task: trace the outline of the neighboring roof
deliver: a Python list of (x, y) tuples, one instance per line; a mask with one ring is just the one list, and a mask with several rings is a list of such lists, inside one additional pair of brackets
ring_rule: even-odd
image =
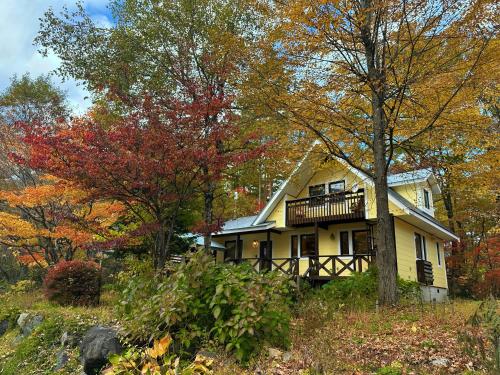
[[(204, 246), (204, 237), (200, 235), (191, 233), (186, 234), (182, 236), (182, 237), (190, 239), (193, 239), (193, 243), (197, 246)], [(225, 246), (224, 246), (216, 241), (212, 240), (211, 243), (211, 248), (216, 249), (225, 249)]]
[(403, 185), (410, 184), (418, 183), (428, 181), (432, 190), (436, 194), (440, 194), (441, 192), (435, 176), (431, 169), (419, 169), (417, 170), (400, 173), (388, 175), (387, 179), (389, 187), (394, 187)]
[(459, 238), (445, 226), (440, 222), (432, 216), (422, 210), (418, 208), (399, 194), (392, 189), (389, 189), (389, 197), (392, 198), (400, 203), (415, 216), (419, 217), (422, 220), (426, 221), (430, 224), (436, 227), (437, 225), (439, 231), (454, 240), (459, 240)]
[(242, 217), (226, 221), (223, 226), (223, 230), (230, 230), (240, 228), (250, 227), (255, 220), (257, 216), (258, 215), (253, 215), (255, 216), (250, 216)]
[(432, 171), (429, 169), (421, 169), (417, 170), (400, 173), (388, 175), (387, 180), (388, 180), (388, 184), (393, 186), (403, 184), (409, 183), (413, 183), (426, 180), (432, 175)]
[(221, 231), (215, 234), (229, 234), (239, 232), (248, 232), (273, 228), (275, 224), (274, 222), (266, 222), (259, 224), (253, 224), (258, 215), (253, 215), (255, 216), (250, 216), (242, 217), (231, 220), (226, 221), (222, 227)]

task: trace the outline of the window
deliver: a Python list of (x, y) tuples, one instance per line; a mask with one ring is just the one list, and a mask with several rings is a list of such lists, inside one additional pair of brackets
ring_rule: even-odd
[(349, 247), (349, 239), (348, 232), (346, 231), (341, 231), (340, 234), (340, 254), (343, 255), (348, 255), (350, 254)]
[(300, 240), (300, 251), (301, 257), (312, 256), (316, 255), (315, 252), (315, 235), (313, 234), (304, 234), (306, 235), (301, 235)]
[(369, 252), (369, 234), (368, 230), (360, 230), (356, 231), (352, 231), (353, 251), (354, 254), (368, 254)]
[(345, 182), (346, 181), (343, 180), (339, 181), (331, 182), (329, 185), (329, 192), (330, 194), (335, 193), (340, 193), (345, 191)]
[(309, 196), (312, 197), (318, 197), (316, 198), (311, 198), (310, 203), (311, 206), (315, 206), (322, 205), (324, 202), (324, 198), (318, 196), (321, 196), (325, 194), (325, 185), (318, 185), (314, 186), (310, 186), (309, 189)]
[(439, 242), (436, 242), (436, 250), (437, 254), (438, 266), (441, 266), (441, 256)]
[(415, 239), (416, 257), (418, 259), (423, 259), (422, 242), (422, 240), (420, 234), (416, 233), (415, 234)]
[(291, 257), (298, 257), (298, 236), (296, 235), (292, 235), (291, 238)]
[(426, 260), (427, 260), (426, 243), (425, 237), (417, 233), (415, 233), (415, 239), (416, 257), (417, 259)]
[(325, 186), (323, 185), (316, 185), (314, 186), (309, 186), (309, 196), (312, 197), (322, 195), (326, 194), (325, 193)]
[(423, 191), (424, 195), (424, 204), (425, 208), (430, 209), (430, 194), (428, 190), (424, 189)]
[(242, 240), (239, 241), (239, 246), (240, 254), (238, 254), (237, 255), (236, 248), (236, 242), (237, 241), (234, 240), (230, 241), (225, 241), (225, 259), (235, 259), (239, 258), (242, 253), (243, 246), (242, 245)]

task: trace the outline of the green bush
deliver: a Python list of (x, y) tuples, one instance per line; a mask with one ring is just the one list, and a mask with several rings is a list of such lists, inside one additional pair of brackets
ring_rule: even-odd
[(323, 286), (319, 292), (319, 297), (331, 302), (337, 306), (358, 307), (364, 307), (375, 306), (375, 302), (377, 298), (378, 284), (378, 277), (376, 267), (370, 267), (367, 272), (359, 273), (353, 273), (350, 277), (338, 278), (333, 280)]
[(287, 341), (290, 315), (288, 309), (290, 302), (290, 282), (276, 271), (258, 275), (250, 266), (245, 264), (237, 266), (222, 264), (214, 264), (212, 257), (200, 252), (193, 256), (187, 264), (180, 265), (170, 276), (164, 277), (157, 276), (153, 277), (147, 272), (137, 272), (134, 276), (129, 278), (128, 284), (123, 290), (119, 310), (126, 323), (126, 327), (132, 339), (143, 341), (160, 338), (170, 333), (176, 343), (174, 349), (180, 353), (192, 353), (209, 340), (225, 346), (226, 350), (233, 352), (240, 361), (247, 361), (252, 353), (257, 353), (263, 342), (267, 342), (273, 345), (286, 345)]

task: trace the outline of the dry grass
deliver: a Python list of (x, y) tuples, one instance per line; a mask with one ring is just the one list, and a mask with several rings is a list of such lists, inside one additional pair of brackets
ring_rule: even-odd
[[(267, 358), (265, 353), (246, 369), (240, 368), (228, 358), (221, 359), (215, 372), (219, 374), (253, 374), (257, 371), (265, 374), (376, 374), (381, 368), (388, 367), (386, 374), (463, 374), (484, 373), (476, 359), (463, 354), (459, 340), (459, 335), (465, 328), (466, 319), (479, 307), (477, 302), (459, 301), (452, 304), (401, 307), (394, 309), (383, 309), (378, 312), (372, 311), (356, 312), (339, 310), (335, 311), (313, 306), (301, 310), (298, 317), (293, 321), (291, 334), (292, 344), (291, 348), (292, 358), (289, 362)], [(446, 358), (449, 362), (447, 367), (432, 366), (431, 361), (438, 358)]]

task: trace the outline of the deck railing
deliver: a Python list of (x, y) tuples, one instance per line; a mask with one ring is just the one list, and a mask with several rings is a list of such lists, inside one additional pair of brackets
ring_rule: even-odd
[(361, 189), (356, 192), (347, 192), (322, 195), (287, 201), (286, 204), (286, 226), (297, 226), (311, 224), (315, 222), (338, 222), (361, 219), (365, 219), (365, 206), (364, 191)]
[(354, 272), (363, 272), (367, 270), (369, 265), (375, 260), (373, 254), (355, 254), (353, 255), (328, 255), (312, 256), (308, 258), (300, 258), (296, 257), (284, 258), (273, 258), (269, 259), (261, 258), (248, 258), (226, 259), (225, 262), (236, 264), (247, 262), (257, 271), (276, 270), (291, 277), (295, 277), (299, 276), (306, 279), (315, 280), (330, 280), (342, 276), (346, 276)]

